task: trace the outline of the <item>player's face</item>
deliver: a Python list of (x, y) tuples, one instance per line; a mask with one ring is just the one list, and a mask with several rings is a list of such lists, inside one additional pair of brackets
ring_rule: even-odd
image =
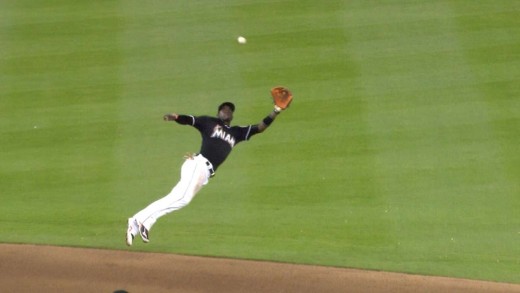
[(218, 115), (219, 119), (223, 120), (224, 121), (230, 123), (233, 118), (233, 113), (230, 107), (229, 106), (225, 106), (219, 111)]

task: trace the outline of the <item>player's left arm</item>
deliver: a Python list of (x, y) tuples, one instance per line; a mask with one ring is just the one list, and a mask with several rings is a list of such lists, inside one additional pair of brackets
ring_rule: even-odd
[(267, 129), (280, 113), (280, 110), (275, 108), (274, 110), (269, 113), (269, 115), (264, 118), (258, 125), (257, 123), (258, 131), (259, 133), (263, 132), (266, 128)]

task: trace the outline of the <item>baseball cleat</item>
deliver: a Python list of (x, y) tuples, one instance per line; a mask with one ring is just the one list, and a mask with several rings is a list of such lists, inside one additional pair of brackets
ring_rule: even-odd
[(133, 218), (129, 218), (128, 221), (128, 228), (126, 234), (126, 244), (129, 246), (131, 246), (133, 242), (133, 240), (136, 234), (138, 233), (139, 227), (136, 220)]
[(133, 242), (134, 236), (132, 233), (132, 227), (128, 227), (126, 234), (126, 243), (128, 246), (132, 246)]
[(149, 241), (149, 233), (148, 229), (145, 228), (144, 225), (140, 224), (139, 227), (139, 232), (142, 239), (144, 243), (148, 243)]

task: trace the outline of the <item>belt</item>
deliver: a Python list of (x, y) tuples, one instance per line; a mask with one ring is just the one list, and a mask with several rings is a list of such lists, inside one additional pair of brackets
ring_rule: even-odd
[(215, 176), (215, 172), (213, 168), (211, 163), (210, 162), (206, 160), (206, 162), (205, 162), (207, 167), (208, 167), (209, 172), (210, 170), (210, 177), (214, 177)]
[(198, 153), (196, 153), (195, 156), (201, 156), (205, 161), (205, 163), (210, 173), (210, 178), (215, 176), (215, 172), (211, 163), (202, 155)]

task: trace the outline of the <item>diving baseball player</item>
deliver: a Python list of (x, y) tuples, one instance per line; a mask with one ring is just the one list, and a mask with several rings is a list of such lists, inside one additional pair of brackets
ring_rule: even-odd
[(182, 166), (180, 180), (170, 193), (164, 197), (154, 202), (128, 219), (128, 227), (126, 235), (126, 244), (131, 247), (134, 237), (139, 233), (144, 243), (150, 242), (149, 232), (159, 218), (169, 213), (180, 209), (189, 204), (196, 194), (214, 175), (218, 168), (225, 160), (235, 146), (240, 142), (249, 140), (252, 136), (263, 132), (275, 119), (280, 112), (288, 106), (278, 106), (275, 99), (274, 110), (267, 115), (260, 123), (243, 127), (239, 126), (230, 126), (236, 106), (230, 102), (225, 102), (219, 105), (217, 117), (184, 115), (173, 113), (164, 115), (164, 121), (174, 121), (182, 125), (188, 125), (197, 129), (202, 137), (202, 143), (199, 153), (187, 156)]

